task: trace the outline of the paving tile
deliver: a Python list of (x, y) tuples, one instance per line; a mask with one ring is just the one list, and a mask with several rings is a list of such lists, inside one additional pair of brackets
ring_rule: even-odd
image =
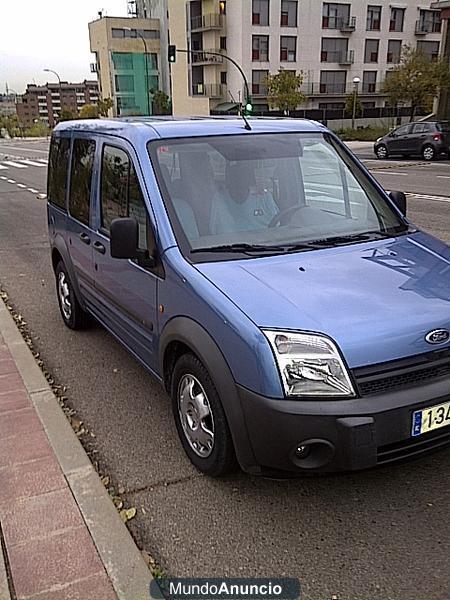
[(46, 591), (32, 596), (31, 600), (118, 600), (105, 573), (100, 573), (89, 578), (69, 585), (60, 590), (52, 591)]
[(9, 392), (16, 390), (20, 390), (25, 389), (25, 387), (22, 379), (18, 373), (11, 373), (13, 374), (0, 375), (0, 393), (4, 393)]
[(0, 335), (0, 360), (6, 359), (7, 358), (11, 358), (11, 354), (10, 354), (9, 350), (6, 345), (2, 344), (2, 339)]
[(0, 517), (2, 521), (3, 534), (8, 548), (38, 538), (43, 538), (62, 530), (83, 526), (84, 522), (70, 490), (68, 487), (61, 489), (38, 495), (16, 500), (9, 503), (0, 505)]
[(51, 491), (65, 488), (67, 484), (56, 460), (53, 456), (28, 463), (6, 467), (0, 469), (0, 505), (16, 500), (22, 497), (34, 496), (40, 494), (44, 494)]
[[(74, 582), (104, 572), (102, 566), (87, 529), (83, 526), (69, 531), (42, 539), (32, 540), (24, 544), (13, 546), (8, 549), (9, 559), (17, 597), (19, 599), (50, 589), (54, 586)], [(86, 596), (84, 600), (94, 600), (95, 597)]]
[(15, 410), (19, 410), (23, 408), (28, 408), (32, 406), (28, 395), (26, 391), (22, 390), (17, 390), (12, 392), (0, 393), (0, 413)]
[(25, 434), (42, 429), (42, 424), (33, 407), (31, 407), (3, 414), (0, 420), (0, 439), (12, 436)]
[(8, 358), (2, 359), (1, 354), (0, 357), (0, 375), (8, 374), (12, 373), (16, 373), (18, 372), (14, 361), (10, 358)]
[(18, 435), (6, 438), (0, 438), (0, 467), (5, 466), (15, 465), (46, 457), (54, 455), (44, 431), (42, 430), (29, 433), (26, 436)]

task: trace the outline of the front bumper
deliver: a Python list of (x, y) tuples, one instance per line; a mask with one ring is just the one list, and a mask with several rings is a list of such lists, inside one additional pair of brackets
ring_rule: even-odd
[[(446, 379), (411, 388), (347, 400), (282, 400), (266, 398), (241, 387), (238, 391), (245, 418), (249, 441), (262, 472), (287, 471), (300, 473), (310, 471), (326, 472), (355, 470), (368, 468), (423, 454), (431, 450), (450, 443), (450, 430), (449, 426), (421, 436), (412, 437), (412, 413), (417, 410), (435, 405), (450, 400), (450, 379)], [(310, 446), (305, 452), (298, 452), (298, 447)]]

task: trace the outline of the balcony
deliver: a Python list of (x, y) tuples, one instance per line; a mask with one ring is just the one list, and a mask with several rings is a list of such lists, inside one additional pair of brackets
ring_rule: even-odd
[(207, 83), (198, 83), (192, 85), (192, 96), (201, 96), (211, 98), (219, 98), (225, 95), (225, 84)]
[[(345, 82), (339, 83), (312, 82), (310, 83), (305, 83), (300, 90), (307, 96), (345, 96), (354, 92), (354, 84)], [(364, 82), (361, 87), (360, 95), (383, 95), (383, 82), (375, 83)]]
[[(215, 48), (211, 49), (203, 50), (197, 50), (192, 52), (191, 59), (192, 64), (200, 65), (219, 64), (223, 63), (223, 56), (221, 56), (224, 52), (223, 50)], [(215, 54), (209, 54), (213, 52)], [(216, 55), (220, 54), (220, 56)]]
[(339, 64), (343, 66), (348, 66), (353, 64), (354, 62), (354, 50), (349, 50), (351, 51), (345, 52), (340, 54), (340, 56), (338, 60)]
[(224, 15), (216, 13), (207, 13), (207, 14), (196, 16), (191, 18), (191, 32), (198, 31), (217, 30), (221, 30), (224, 25)]
[(339, 19), (340, 23), (339, 24), (339, 28), (341, 32), (346, 33), (350, 33), (356, 30), (356, 17), (350, 17), (348, 18), (343, 18)]

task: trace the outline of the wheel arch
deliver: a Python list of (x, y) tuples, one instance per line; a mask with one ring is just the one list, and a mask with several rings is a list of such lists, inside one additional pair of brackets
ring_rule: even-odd
[(230, 368), (218, 345), (204, 327), (194, 320), (187, 317), (175, 317), (168, 322), (162, 330), (159, 347), (159, 367), (166, 390), (170, 391), (171, 378), (176, 361), (186, 352), (194, 354), (202, 363), (207, 370), (218, 392), (230, 429), (238, 461), (243, 470), (255, 473), (260, 471), (258, 466), (250, 443), (244, 416), (235, 381)]

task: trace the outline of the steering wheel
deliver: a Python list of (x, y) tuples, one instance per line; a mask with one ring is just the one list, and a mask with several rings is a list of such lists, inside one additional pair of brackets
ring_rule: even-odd
[(283, 224), (287, 224), (291, 219), (294, 214), (301, 209), (304, 208), (304, 205), (295, 205), (281, 210), (278, 214), (274, 216), (268, 225), (269, 229), (275, 227), (278, 223)]

